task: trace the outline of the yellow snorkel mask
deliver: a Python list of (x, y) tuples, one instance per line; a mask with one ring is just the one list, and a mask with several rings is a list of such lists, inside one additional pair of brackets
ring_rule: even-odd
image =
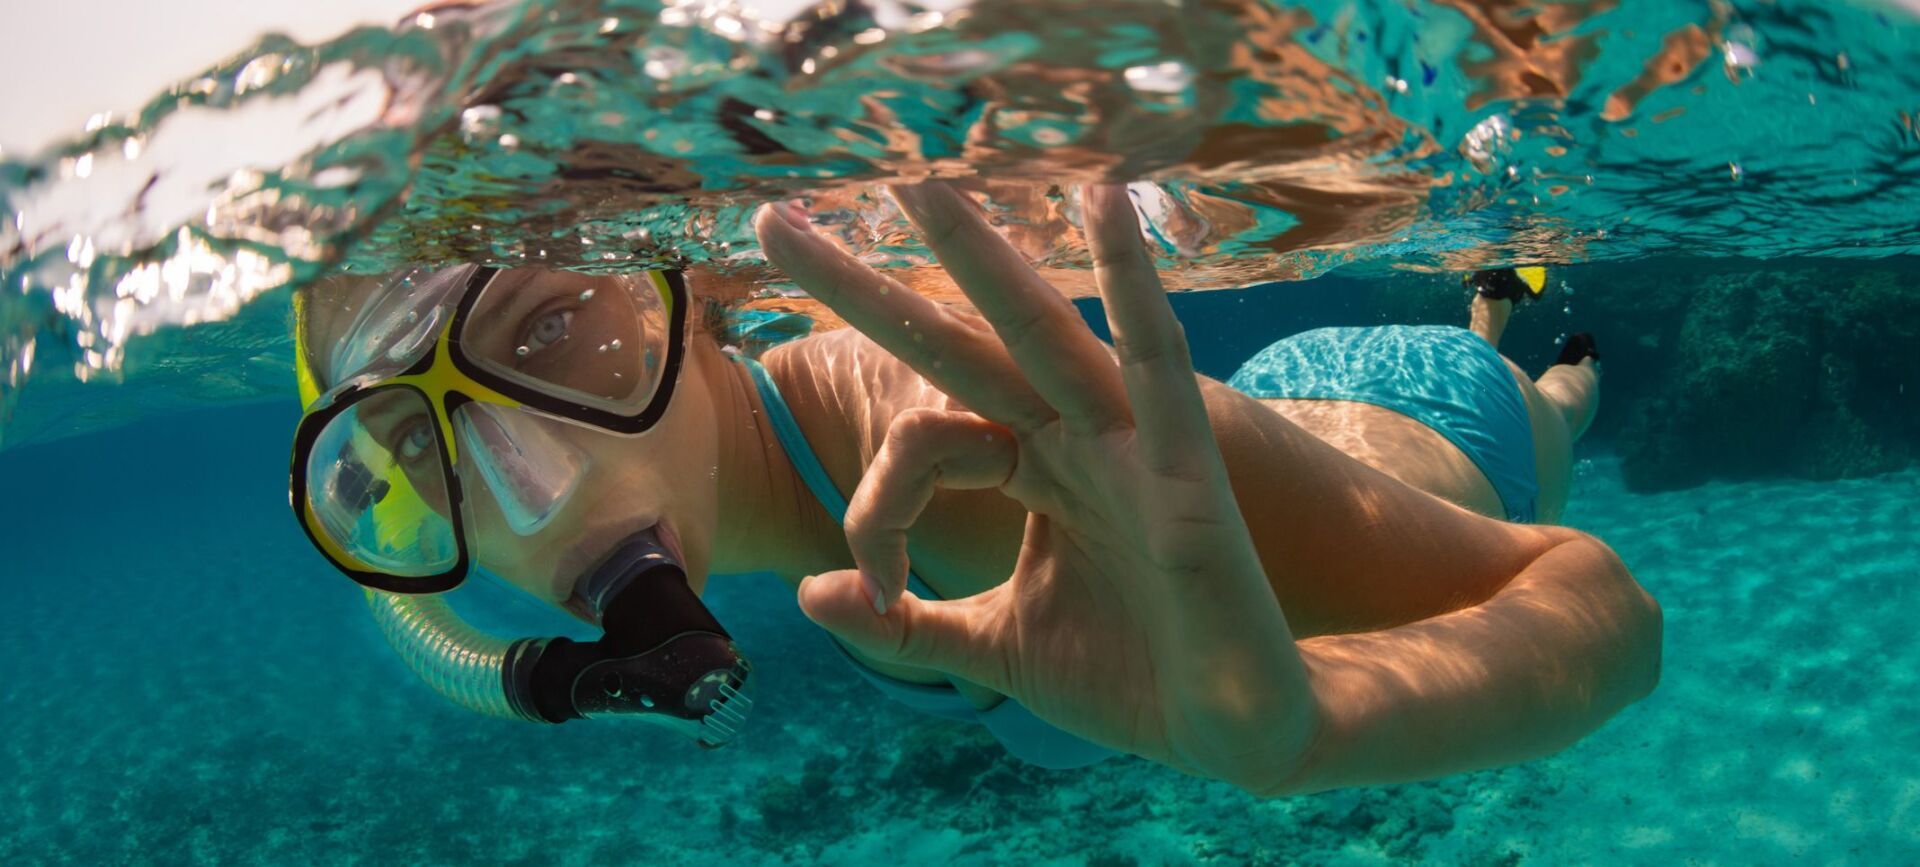
[(687, 297), (680, 273), (663, 271), (610, 280), (538, 270), (505, 272), (472, 266), (403, 277), (377, 290), (331, 346), (310, 346), (307, 301), (295, 297), (296, 371), (305, 413), (296, 432), (290, 476), (291, 503), (304, 530), (327, 559), (363, 586), (381, 631), (415, 673), (453, 702), (488, 715), (549, 723), (589, 717), (637, 718), (671, 728), (710, 748), (732, 740), (750, 710), (749, 663), (691, 588), (677, 560), (648, 527), (632, 534), (574, 582), (573, 597), (606, 631), (600, 640), (492, 637), (465, 623), (437, 593), (460, 585), (471, 569), (467, 491), (487, 490), (512, 533), (538, 533), (563, 508), (588, 463), (560, 426), (572, 424), (611, 434), (642, 434), (666, 411), (685, 354)]
[[(366, 586), (402, 593), (438, 592), (463, 581), (469, 560), (463, 494), (487, 490), (508, 526), (521, 535), (537, 533), (563, 508), (588, 461), (558, 425), (571, 424), (615, 434), (639, 434), (656, 423), (669, 403), (684, 353), (687, 300), (679, 272), (657, 271), (611, 281), (552, 271), (501, 271), (471, 266), (401, 279), (375, 294), (330, 347), (307, 347), (306, 312), (296, 311), (301, 335), (297, 366), (306, 413), (297, 432), (289, 485), (296, 513), (317, 548), (344, 572)], [(317, 363), (323, 363), (334, 386), (323, 393)]]

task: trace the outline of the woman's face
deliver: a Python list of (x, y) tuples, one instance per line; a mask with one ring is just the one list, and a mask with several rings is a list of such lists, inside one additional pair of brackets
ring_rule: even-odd
[[(563, 453), (565, 460), (531, 461), (532, 465), (579, 467), (570, 477), (571, 491), (551, 517), (529, 533), (526, 521), (513, 521), (514, 495), (492, 487), (471, 453), (478, 445), (457, 437), (455, 464), (462, 483), (469, 550), (478, 565), (542, 599), (561, 605), (571, 596), (575, 581), (634, 533), (651, 528), (680, 559), (696, 592), (703, 590), (718, 520), (720, 440), (717, 413), (726, 359), (698, 327), (694, 327), (665, 413), (643, 434), (621, 435), (546, 415), (513, 410), (510, 441), (522, 449)], [(664, 324), (655, 311), (631, 302), (645, 278), (522, 269), (496, 276), (474, 308), (459, 342), (470, 359), (595, 398), (617, 399), (638, 388), (647, 390), (666, 367)], [(329, 348), (342, 339), (358, 307), (377, 300), (374, 281), (336, 281), (313, 290), (308, 302), (306, 346)], [(323, 389), (334, 384), (323, 361), (330, 353), (313, 351), (311, 359)], [(380, 418), (378, 423), (397, 428), (405, 422)]]

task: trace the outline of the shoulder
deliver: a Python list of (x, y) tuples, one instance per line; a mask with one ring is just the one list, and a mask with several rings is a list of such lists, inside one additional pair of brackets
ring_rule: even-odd
[(950, 400), (919, 374), (856, 329), (841, 328), (786, 343), (767, 352), (761, 359), (784, 394), (810, 393), (846, 407), (864, 406), (889, 409), (888, 416), (908, 408), (920, 406), (951, 407)]

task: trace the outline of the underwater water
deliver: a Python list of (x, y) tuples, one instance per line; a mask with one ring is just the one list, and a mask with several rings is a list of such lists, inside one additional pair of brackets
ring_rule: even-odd
[[(1666, 611), (1665, 665), (1660, 688), (1566, 752), (1522, 765), (1414, 784), (1264, 801), (1130, 757), (1078, 771), (1044, 771), (1016, 762), (979, 729), (912, 714), (862, 682), (771, 576), (716, 577), (707, 599), (757, 662), (757, 711), (735, 744), (705, 752), (649, 727), (590, 721), (543, 727), (479, 717), (441, 700), (402, 666), (368, 619), (357, 590), (316, 556), (285, 508), (285, 446), (298, 413), (291, 400), (154, 417), (132, 426), (1, 452), (0, 677), (8, 736), (0, 741), (0, 796), (8, 805), (0, 863), (1051, 864), (1900, 864), (1920, 854), (1920, 642), (1912, 625), (1920, 590), (1920, 466), (1835, 482), (1784, 477), (1800, 442), (1777, 444), (1775, 475), (1639, 494), (1628, 489), (1620, 451), (1630, 426), (1613, 420), (1583, 442), (1567, 522), (1612, 544)], [(1334, 279), (1178, 299), (1201, 367), (1220, 375), (1274, 336), (1316, 325), (1377, 322), (1385, 309), (1409, 320), (1446, 321), (1464, 315), (1459, 291)], [(1568, 320), (1597, 330), (1618, 362), (1601, 415), (1632, 413), (1655, 382), (1628, 315), (1579, 300), (1522, 309), (1504, 343), (1517, 361), (1537, 371)], [(459, 603), (482, 623), (533, 632), (556, 629), (554, 617), (473, 581)], [(1676, 447), (1724, 450), (1704, 435)]]
[[(439, 8), (307, 43), (275, 35), (211, 51), (205, 73), (162, 85), (144, 106), (111, 106), (43, 149), (0, 153), (0, 826), (0, 863), (1051, 864), (1920, 864), (1920, 598), (1920, 195), (1920, 13), (1909, 0), (1299, 0), (773, 4), (716, 0), (522, 0)], [(598, 721), (543, 727), (479, 717), (443, 701), (405, 669), (369, 619), (359, 591), (318, 557), (287, 509), (287, 450), (296, 419), (289, 299), (317, 277), (459, 261), (617, 271), (670, 262), (724, 276), (735, 302), (832, 318), (764, 266), (746, 221), (768, 199), (803, 197), (825, 233), (924, 292), (951, 292), (878, 183), (951, 178), (1101, 329), (1073, 190), (1094, 179), (1128, 180), (1154, 256), (1175, 296), (1200, 371), (1221, 379), (1272, 339), (1319, 325), (1465, 322), (1459, 271), (1500, 264), (1552, 263), (1548, 301), (1521, 309), (1501, 348), (1537, 374), (1572, 331), (1596, 332), (1609, 373), (1564, 521), (1609, 543), (1665, 609), (1661, 687), (1566, 752), (1511, 768), (1269, 801), (1132, 758), (1065, 773), (1023, 766), (980, 730), (912, 714), (864, 684), (772, 576), (719, 576), (706, 597), (756, 662), (757, 710), (736, 743), (706, 753), (653, 728)], [(497, 586), (475, 580), (455, 600), (478, 624), (515, 635), (570, 632), (573, 623)]]

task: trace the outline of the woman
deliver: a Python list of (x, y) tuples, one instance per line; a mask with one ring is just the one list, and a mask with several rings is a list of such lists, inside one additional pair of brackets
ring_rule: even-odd
[[(501, 289), (494, 274), (387, 295), (415, 299), (405, 316), (378, 314), (388, 300), (351, 287), (308, 301), (302, 324), (310, 412), (296, 447), (295, 507), (327, 556), (370, 587), (401, 593), (441, 590), (463, 577), (469, 557), (532, 593), (608, 626), (605, 648), (517, 644), (500, 652), (491, 683), (527, 681), (517, 708), (526, 719), (593, 715), (635, 694), (636, 675), (649, 678), (644, 700), (685, 687), (697, 700), (667, 702), (711, 745), (729, 738), (745, 703), (727, 694), (746, 674), (716, 642), (688, 652), (700, 665), (668, 667), (664, 641), (726, 633), (648, 564), (678, 562), (696, 594), (711, 574), (771, 571), (789, 580), (806, 615), (830, 631), (871, 680), (916, 707), (982, 721), (1019, 756), (1064, 767), (1124, 751), (1268, 796), (1421, 778), (1540, 756), (1566, 746), (1654, 686), (1659, 670), (1660, 610), (1605, 545), (1573, 530), (1495, 520), (1513, 506), (1447, 433), (1364, 400), (1256, 398), (1195, 375), (1123, 186), (1086, 190), (1087, 231), (1116, 347), (1109, 351), (959, 193), (934, 183), (893, 192), (978, 314), (937, 305), (872, 271), (817, 234), (793, 202), (766, 208), (755, 223), (768, 258), (855, 328), (780, 345), (753, 365), (698, 334), (682, 341), (675, 284), (545, 273)], [(1592, 361), (1577, 358), (1536, 385), (1518, 376), (1546, 516), (1564, 501), (1566, 446), (1591, 411)], [(651, 582), (647, 604), (605, 603), (620, 582)], [(1479, 303), (1487, 341), (1506, 301)], [(515, 653), (566, 675), (524, 675)], [(1480, 431), (1488, 443), (1525, 448), (1500, 431)], [(1277, 383), (1277, 361), (1248, 382)], [(398, 551), (410, 566), (396, 570), (378, 559)]]

